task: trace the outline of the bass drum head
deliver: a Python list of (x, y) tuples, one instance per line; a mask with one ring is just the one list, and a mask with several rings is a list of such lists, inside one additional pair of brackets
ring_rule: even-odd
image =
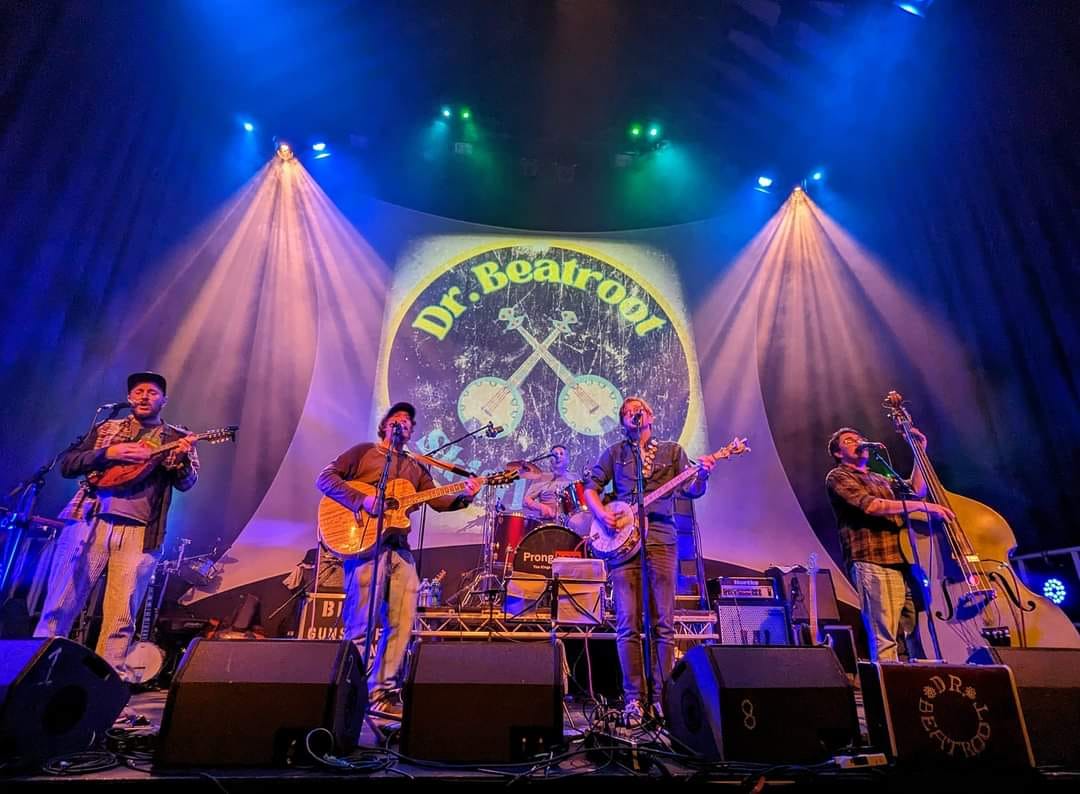
[(515, 575), (524, 573), (536, 575), (551, 578), (551, 564), (557, 552), (561, 556), (584, 556), (584, 540), (571, 530), (557, 524), (545, 524), (536, 528), (524, 538), (514, 553), (513, 568)]

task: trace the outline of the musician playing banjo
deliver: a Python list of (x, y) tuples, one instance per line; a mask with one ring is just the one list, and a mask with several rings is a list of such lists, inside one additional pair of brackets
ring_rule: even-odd
[[(633, 504), (637, 482), (637, 467), (631, 444), (639, 445), (642, 460), (646, 495), (673, 479), (690, 465), (686, 453), (677, 442), (657, 440), (652, 434), (653, 410), (642, 397), (630, 396), (623, 401), (618, 415), (627, 438), (605, 450), (590, 474), (585, 497), (591, 511), (609, 529), (614, 530), (620, 523), (620, 517), (604, 505), (599, 495), (610, 482), (617, 500)], [(663, 681), (674, 665), (674, 619), (677, 559), (676, 532), (672, 515), (674, 495), (697, 498), (705, 493), (709, 473), (716, 461), (715, 456), (707, 455), (699, 459), (700, 471), (678, 491), (649, 505), (646, 550), (650, 606), (653, 669), (649, 671), (653, 716), (659, 716), (659, 701)], [(639, 552), (610, 569), (616, 612), (616, 643), (623, 681), (625, 722), (631, 726), (640, 725), (645, 713), (642, 702), (646, 695), (641, 640), (643, 608)]]
[[(397, 679), (407, 648), (417, 608), (418, 576), (408, 541), (408, 526), (403, 531), (385, 527), (378, 569), (376, 617), (383, 629), (369, 677), (371, 711), (385, 717), (400, 719), (402, 710)], [(374, 486), (379, 482), (388, 450), (393, 452), (388, 480), (407, 480), (418, 492), (433, 489), (435, 485), (428, 469), (407, 453), (404, 446), (412, 436), (416, 413), (414, 406), (406, 402), (398, 402), (389, 409), (378, 426), (378, 443), (360, 443), (345, 451), (323, 469), (317, 480), (317, 486), (322, 493), (354, 512), (362, 511), (371, 517), (377, 515), (377, 497), (350, 486), (348, 481), (360, 481)], [(344, 564), (345, 601), (343, 605), (344, 637), (354, 642), (363, 654), (369, 610), (369, 596), (374, 554), (345, 557)], [(437, 512), (466, 508), (484, 483), (484, 478), (474, 477), (466, 480), (463, 494), (441, 496), (428, 502)]]
[(177, 444), (148, 475), (128, 486), (104, 491), (83, 482), (60, 516), (66, 523), (56, 545), (42, 614), (33, 636), (37, 637), (66, 637), (101, 574), (106, 573), (103, 619), (96, 650), (127, 682), (135, 678), (124, 662), (134, 633), (134, 620), (162, 550), (166, 532), (166, 520), (173, 489), (183, 492), (195, 486), (200, 465), (193, 444), (195, 437), (183, 428), (163, 422), (160, 413), (168, 401), (166, 378), (152, 371), (131, 374), (127, 380), (130, 415), (122, 420), (110, 419), (96, 426), (80, 445), (62, 456), (59, 462), (63, 476), (73, 478), (107, 470), (111, 464), (140, 464), (151, 460), (154, 448), (171, 443)]

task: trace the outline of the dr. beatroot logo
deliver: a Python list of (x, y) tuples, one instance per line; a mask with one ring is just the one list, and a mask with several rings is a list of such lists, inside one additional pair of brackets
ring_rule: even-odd
[(542, 454), (555, 442), (568, 446), (572, 461), (593, 461), (599, 451), (622, 436), (617, 412), (625, 394), (639, 394), (647, 398), (658, 412), (654, 429), (660, 437), (678, 438), (683, 429), (690, 401), (690, 377), (686, 350), (662, 300), (620, 264), (568, 245), (508, 245), (486, 249), (448, 266), (405, 307), (394, 330), (387, 366), (387, 389), (391, 399), (412, 399), (423, 414), (417, 448), (429, 452), (456, 435), (489, 424), (503, 428), (499, 436), (513, 440), (509, 451), (505, 443), (469, 444), (470, 455), (455, 447), (440, 455), (474, 470), (497, 470), (509, 457)]

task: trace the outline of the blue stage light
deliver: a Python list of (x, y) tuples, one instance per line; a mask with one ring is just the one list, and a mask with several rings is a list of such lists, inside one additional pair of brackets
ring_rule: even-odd
[(920, 17), (925, 17), (927, 11), (932, 4), (934, 0), (894, 0), (894, 5), (900, 9), (910, 14)]
[(326, 142), (317, 142), (312, 145), (312, 149), (317, 152), (323, 152), (326, 148)]
[(319, 159), (323, 159), (331, 156), (331, 153), (327, 151), (322, 151), (315, 155), (314, 159), (318, 160)]
[(764, 188), (768, 188), (772, 186), (774, 180), (770, 177), (766, 176), (759, 176), (757, 180), (758, 186)]
[(244, 121), (242, 127), (247, 132), (253, 132), (255, 128), (254, 124), (249, 121)]
[(819, 181), (823, 179), (824, 175), (822, 171), (819, 170), (814, 172), (811, 176), (812, 180)]
[(1043, 595), (1056, 605), (1062, 604), (1065, 600), (1067, 593), (1064, 583), (1059, 578), (1048, 578), (1043, 585)]

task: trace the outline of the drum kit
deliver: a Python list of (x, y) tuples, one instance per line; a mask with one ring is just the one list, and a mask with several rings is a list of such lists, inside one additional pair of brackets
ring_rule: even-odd
[[(504, 582), (513, 574), (551, 577), (551, 562), (556, 557), (586, 557), (586, 538), (592, 519), (584, 498), (585, 486), (584, 481), (573, 481), (559, 493), (559, 507), (554, 520), (520, 510), (506, 510), (493, 489), (481, 500), (486, 508), (483, 518), (483, 560), (478, 573), (465, 589), (461, 604), (477, 599), (490, 604), (502, 593)], [(547, 475), (531, 461), (517, 460), (506, 464), (506, 469), (515, 471), (522, 480), (536, 481)]]

